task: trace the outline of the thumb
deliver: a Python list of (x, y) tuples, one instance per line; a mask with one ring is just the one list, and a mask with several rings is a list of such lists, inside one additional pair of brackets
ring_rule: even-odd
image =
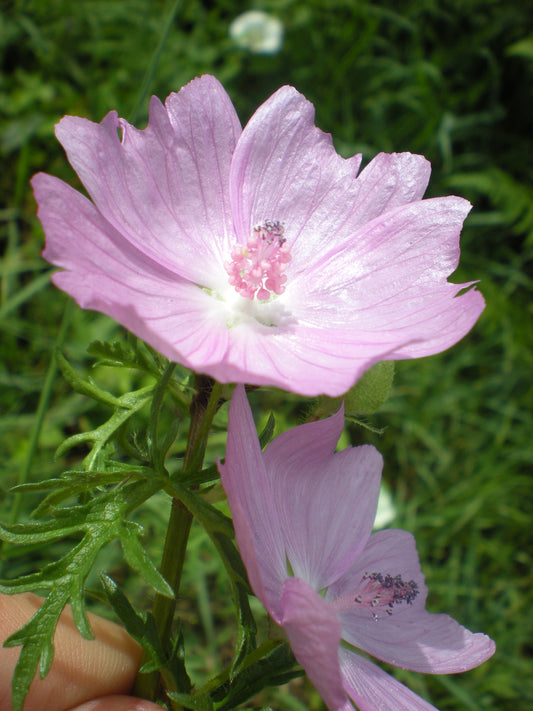
[[(66, 608), (61, 615), (54, 638), (55, 655), (50, 671), (44, 680), (40, 680), (37, 674), (31, 685), (24, 707), (24, 711), (65, 711), (81, 705), (81, 711), (120, 711), (124, 710), (147, 711), (158, 708), (153, 705), (135, 706), (135, 701), (124, 697), (111, 695), (127, 694), (131, 690), (140, 661), (141, 649), (133, 639), (119, 626), (91, 613), (89, 619), (95, 640), (83, 639), (74, 624), (70, 608)], [(0, 594), (0, 645), (10, 635), (26, 623), (43, 603), (38, 596), (27, 594), (11, 596)], [(11, 711), (11, 679), (20, 651), (19, 647), (11, 648), (0, 648), (0, 711)], [(99, 697), (111, 696), (107, 702)]]
[(70, 710), (71, 711), (163, 711), (160, 707), (148, 701), (125, 696), (114, 695), (99, 698), (85, 703)]

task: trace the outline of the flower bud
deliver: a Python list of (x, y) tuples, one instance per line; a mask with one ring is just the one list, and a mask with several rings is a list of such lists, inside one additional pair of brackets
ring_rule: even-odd
[(367, 371), (363, 375), (349, 391), (344, 395), (345, 415), (368, 415), (377, 412), (389, 397), (393, 381), (395, 364), (394, 361), (383, 361), (377, 363)]
[(354, 386), (341, 397), (333, 398), (322, 396), (318, 399), (317, 404), (308, 420), (317, 420), (329, 416), (338, 410), (343, 399), (345, 415), (352, 416), (360, 416), (372, 414), (378, 411), (389, 396), (394, 376), (394, 361), (383, 361), (377, 363), (364, 373)]

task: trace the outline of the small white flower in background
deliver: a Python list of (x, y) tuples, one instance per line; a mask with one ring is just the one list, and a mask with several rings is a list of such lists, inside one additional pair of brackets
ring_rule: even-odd
[(275, 54), (281, 49), (284, 29), (282, 22), (277, 18), (262, 11), (252, 10), (240, 15), (232, 21), (229, 27), (229, 35), (238, 47), (248, 50), (253, 53), (262, 54)]
[(382, 483), (380, 490), (378, 501), (377, 511), (373, 526), (373, 530), (376, 530), (384, 528), (390, 524), (395, 519), (397, 511), (392, 499), (392, 496), (388, 488), (386, 488)]

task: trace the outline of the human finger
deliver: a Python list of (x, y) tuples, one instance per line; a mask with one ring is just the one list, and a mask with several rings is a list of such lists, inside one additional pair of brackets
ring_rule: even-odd
[(161, 707), (158, 706), (149, 701), (121, 695), (114, 695), (92, 700), (74, 708), (68, 711), (161, 711)]
[[(127, 694), (131, 690), (140, 661), (141, 649), (137, 644), (121, 627), (89, 612), (89, 619), (95, 640), (87, 640), (82, 638), (73, 621), (70, 608), (65, 608), (58, 624), (54, 638), (55, 656), (49, 673), (43, 681), (37, 677), (33, 681), (24, 706), (24, 711), (66, 711), (91, 700), (111, 695)], [(26, 623), (42, 604), (42, 598), (29, 594), (9, 596), (0, 594), (0, 643)], [(11, 711), (11, 679), (21, 648), (9, 648), (0, 648), (0, 711)], [(101, 706), (98, 711), (102, 711), (106, 707)], [(119, 708), (136, 708), (132, 706)]]

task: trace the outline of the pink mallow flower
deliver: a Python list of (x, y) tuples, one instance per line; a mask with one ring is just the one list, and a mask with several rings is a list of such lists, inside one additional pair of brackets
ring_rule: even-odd
[(494, 641), (483, 634), (470, 632), (446, 614), (432, 614), (424, 609), (427, 593), (412, 534), (401, 530), (384, 530), (371, 534), (379, 493), (382, 464), (381, 455), (370, 445), (333, 452), (344, 425), (342, 410), (328, 419), (299, 426), (275, 438), (262, 453), (243, 386), (238, 386), (231, 401), (226, 461), (219, 468), (232, 513), (237, 541), (253, 590), (276, 623), (284, 628), (295, 656), (331, 711), (354, 711), (348, 696), (361, 711), (434, 711), (434, 707), (357, 652), (356, 648), (398, 667), (425, 673), (453, 673), (468, 670), (487, 660), (495, 651)]
[(471, 284), (452, 284), (446, 280), (458, 265), (460, 231), (470, 203), (456, 196), (422, 200), (431, 169), (424, 157), (407, 153), (378, 155), (356, 178), (362, 156), (343, 159), (335, 151), (330, 137), (314, 125), (314, 106), (293, 88), (282, 86), (255, 113), (242, 131), (235, 109), (221, 84), (213, 76), (202, 76), (168, 97), (164, 105), (152, 96), (148, 126), (140, 131), (111, 111), (99, 124), (68, 115), (57, 124), (56, 133), (91, 200), (51, 175), (38, 173), (32, 182), (46, 238), (45, 258), (62, 270), (52, 276), (55, 285), (72, 295), (80, 306), (108, 314), (171, 360), (221, 381), (273, 385), (308, 396), (344, 394), (374, 362), (428, 356), (452, 346), (470, 330), (484, 307), (483, 297), (474, 288), (457, 295)]

